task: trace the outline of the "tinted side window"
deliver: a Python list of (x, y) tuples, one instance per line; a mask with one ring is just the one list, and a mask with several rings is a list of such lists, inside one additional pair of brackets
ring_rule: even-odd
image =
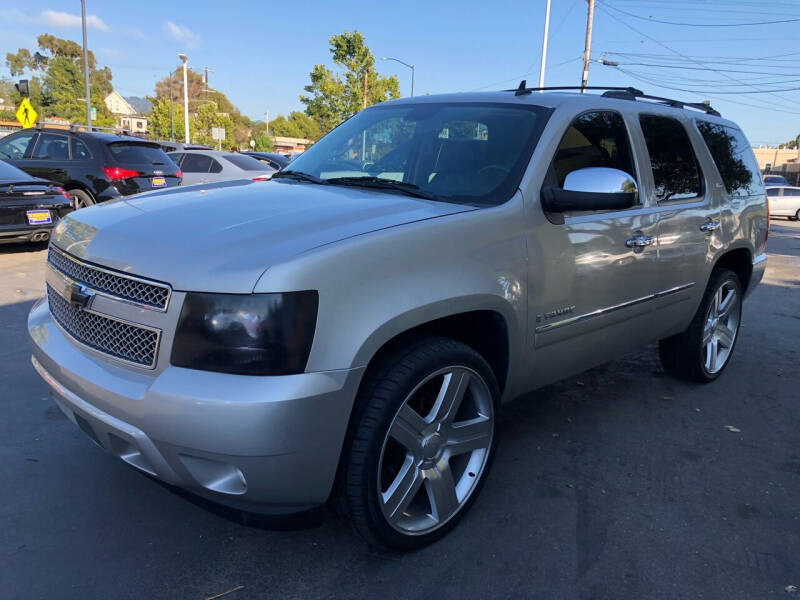
[(764, 193), (759, 169), (752, 151), (742, 132), (734, 128), (704, 121), (698, 119), (697, 126), (713, 158), (728, 193), (733, 196), (746, 196)]
[(26, 153), (36, 136), (34, 131), (29, 133), (22, 133), (18, 135), (13, 135), (1, 140), (0, 141), (0, 159), (20, 159), (25, 157)]
[(770, 188), (768, 189), (767, 190), (767, 195), (770, 196), (779, 196), (780, 189), (778, 188)]
[(89, 159), (91, 156), (87, 147), (82, 141), (72, 138), (71, 141), (71, 158), (74, 160), (80, 160)]
[(217, 160), (213, 159), (211, 160), (210, 171), (212, 173), (218, 173), (222, 172), (222, 166)]
[(657, 201), (676, 200), (692, 198), (702, 194), (701, 178), (697, 160), (688, 135), (682, 124), (675, 119), (651, 115), (640, 115), (640, 122), (651, 162)]
[(784, 196), (800, 196), (800, 189), (789, 188), (785, 188), (787, 189), (784, 189)]
[(185, 154), (181, 169), (184, 173), (208, 173), (210, 168), (212, 159), (208, 156), (203, 154), (189, 153)]
[(554, 158), (548, 178), (559, 187), (563, 187), (566, 176), (571, 172), (581, 168), (594, 167), (605, 167), (618, 169), (636, 178), (626, 127), (622, 118), (617, 112), (600, 111), (582, 114), (574, 120), (560, 142)]
[(55, 160), (66, 160), (68, 157), (68, 148), (69, 138), (65, 135), (46, 133), (42, 133), (39, 138), (31, 158)]

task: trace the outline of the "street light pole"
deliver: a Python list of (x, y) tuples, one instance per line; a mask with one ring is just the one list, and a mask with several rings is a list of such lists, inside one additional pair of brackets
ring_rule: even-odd
[(85, 104), (86, 122), (89, 129), (91, 132), (91, 101), (90, 94), (89, 69), (87, 39), (86, 11), (85, 6), (85, 0), (81, 0), (82, 30), (83, 53)]
[(544, 87), (545, 69), (547, 52), (549, 25), (551, 0), (547, 0), (546, 5), (546, 9), (544, 25), (543, 41), (542, 46), (540, 70), (539, 83), (540, 88)]
[(174, 71), (170, 71), (169, 82), (170, 106), (170, 141), (174, 141), (174, 114), (173, 91), (173, 79)]
[(187, 56), (182, 53), (178, 55), (183, 64), (183, 85), (184, 107), (185, 144), (190, 144), (189, 119), (188, 96), (187, 73)]
[(407, 67), (411, 70), (411, 97), (415, 96), (414, 95), (414, 88), (415, 70), (415, 66), (407, 63), (399, 59), (391, 57), (382, 57), (382, 60), (386, 61), (389, 60), (397, 62)]

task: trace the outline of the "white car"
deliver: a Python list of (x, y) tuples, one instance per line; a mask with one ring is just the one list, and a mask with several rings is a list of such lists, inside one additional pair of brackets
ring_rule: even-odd
[(257, 181), (268, 180), (276, 170), (268, 165), (250, 156), (238, 153), (212, 150), (185, 150), (167, 153), (169, 157), (178, 165), (183, 174), (182, 185), (189, 185), (210, 183), (224, 181), (247, 179)]
[(785, 216), (792, 220), (800, 220), (800, 187), (788, 186), (770, 186), (766, 188), (769, 199), (770, 216)]

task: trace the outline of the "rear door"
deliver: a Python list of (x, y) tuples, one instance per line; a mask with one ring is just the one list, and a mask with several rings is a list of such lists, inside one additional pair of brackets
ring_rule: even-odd
[(655, 306), (657, 313), (653, 326), (661, 337), (683, 330), (693, 315), (702, 296), (710, 273), (714, 249), (722, 243), (719, 207), (721, 198), (715, 179), (706, 178), (708, 169), (703, 169), (697, 156), (708, 157), (702, 152), (702, 141), (691, 126), (691, 122), (682, 117), (643, 113), (639, 115), (640, 129), (646, 146), (649, 161), (647, 194), (658, 209), (658, 247), (659, 269)]
[(800, 215), (800, 188), (787, 186), (787, 187), (782, 188), (782, 194), (779, 198), (780, 202), (780, 212), (772, 211), (772, 197), (770, 200), (770, 209), (773, 214), (779, 214), (791, 217), (796, 217)]
[(184, 153), (181, 168), (183, 175), (183, 185), (191, 185), (205, 183), (209, 182), (209, 171), (212, 165), (212, 158), (205, 154), (193, 151)]
[(42, 132), (37, 140), (30, 157), (26, 162), (26, 171), (33, 176), (65, 185), (69, 179), (68, 170), (70, 165), (69, 152), (69, 136), (65, 134), (46, 132)]
[(178, 167), (167, 155), (158, 144), (148, 142), (131, 140), (108, 143), (107, 147), (112, 167), (117, 167), (130, 174), (116, 183), (117, 188), (125, 195), (161, 188), (176, 186), (181, 181), (177, 174)]

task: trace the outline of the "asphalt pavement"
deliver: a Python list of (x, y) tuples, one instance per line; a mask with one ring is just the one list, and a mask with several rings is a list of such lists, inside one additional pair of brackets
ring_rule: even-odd
[(226, 592), (219, 600), (319, 598), (434, 598), (438, 600), (482, 598), (604, 599), (800, 599), (800, 224), (773, 219), (766, 280), (745, 303), (741, 336), (729, 369), (718, 381), (706, 387), (677, 381), (663, 373), (654, 346), (513, 401), (501, 412), (499, 452), (483, 493), (457, 529), (441, 542), (411, 555), (390, 555), (373, 551), (327, 511), (316, 519), (244, 523), (233, 515), (185, 498), (101, 451), (60, 413), (30, 363), (24, 320), (33, 300), (42, 295), (45, 251), (42, 246), (0, 247), (0, 599), (207, 599)]

